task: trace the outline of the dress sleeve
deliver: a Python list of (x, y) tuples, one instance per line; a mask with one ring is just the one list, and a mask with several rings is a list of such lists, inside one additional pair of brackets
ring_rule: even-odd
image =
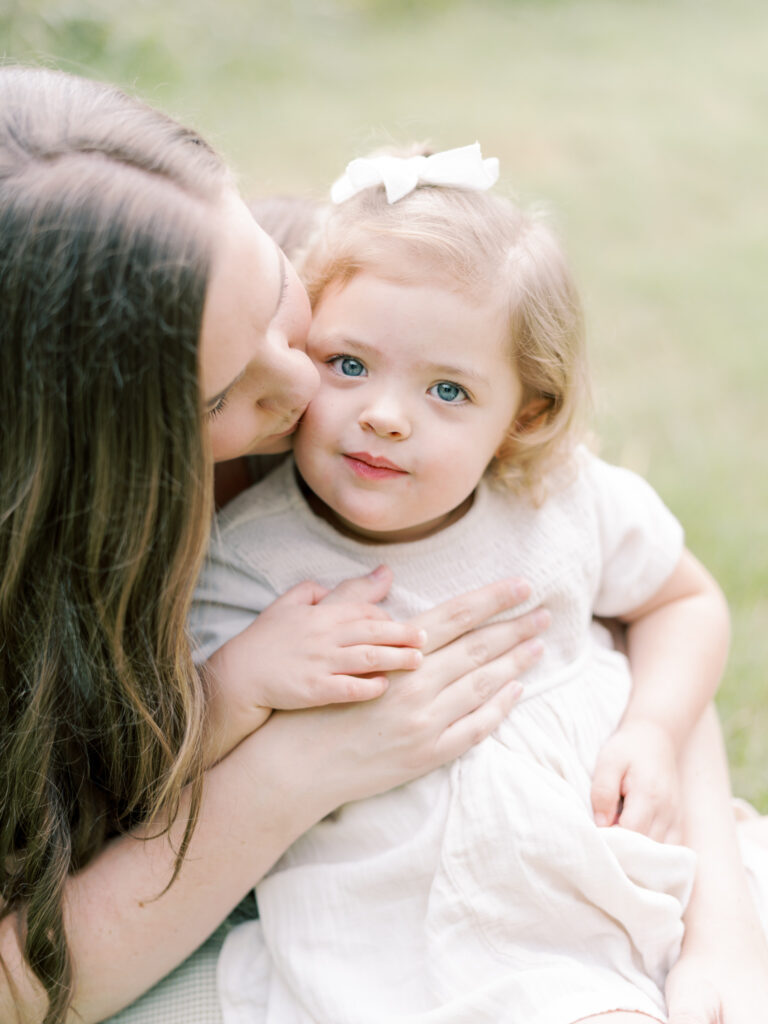
[(630, 470), (609, 465), (596, 457), (587, 455), (586, 474), (594, 490), (602, 557), (602, 573), (594, 605), (594, 614), (606, 617), (618, 616), (629, 612), (651, 598), (671, 574), (680, 559), (684, 544), (683, 527), (645, 480)]
[(274, 600), (276, 595), (250, 562), (227, 537), (214, 531), (206, 560), (197, 583), (189, 618), (189, 627), (195, 663), (201, 664), (227, 641), (244, 630)]

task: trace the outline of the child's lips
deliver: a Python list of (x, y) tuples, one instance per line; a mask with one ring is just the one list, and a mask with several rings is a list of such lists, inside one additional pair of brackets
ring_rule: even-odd
[(390, 460), (383, 457), (377, 457), (365, 452), (352, 452), (350, 453), (343, 453), (343, 457), (348, 466), (359, 476), (370, 479), (384, 479), (407, 475), (407, 471)]

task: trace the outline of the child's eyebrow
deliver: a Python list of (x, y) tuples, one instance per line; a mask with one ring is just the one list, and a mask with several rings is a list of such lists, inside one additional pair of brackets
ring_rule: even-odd
[(476, 384), (489, 386), (491, 382), (487, 377), (466, 366), (455, 366), (444, 364), (423, 363), (419, 364), (419, 368), (428, 371), (436, 376), (444, 376), (448, 378), (458, 377), (462, 379), (474, 382)]
[[(353, 351), (349, 354), (359, 354), (367, 359), (381, 354), (381, 349), (377, 346), (352, 336), (341, 329), (332, 328), (319, 334), (316, 339), (324, 344), (335, 346), (345, 350), (349, 348)], [(490, 379), (468, 366), (459, 366), (442, 363), (435, 363), (428, 361), (414, 362), (414, 366), (419, 372), (428, 373), (433, 376), (450, 378), (457, 377), (474, 383), (478, 385), (491, 386)]]

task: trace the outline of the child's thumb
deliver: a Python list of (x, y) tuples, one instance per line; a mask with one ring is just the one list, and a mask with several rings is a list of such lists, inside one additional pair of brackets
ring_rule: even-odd
[(382, 600), (388, 593), (393, 579), (391, 570), (387, 566), (381, 565), (368, 575), (347, 580), (339, 584), (324, 597), (323, 603), (366, 603), (375, 604)]
[(624, 761), (611, 751), (604, 749), (599, 755), (593, 776), (591, 791), (591, 800), (595, 821), (598, 826), (611, 826), (616, 822), (621, 794), (621, 785), (624, 769)]
[(287, 590), (283, 595), (275, 600), (274, 605), (280, 604), (289, 605), (312, 605), (317, 604), (324, 599), (329, 592), (327, 588), (314, 581), (305, 581)]

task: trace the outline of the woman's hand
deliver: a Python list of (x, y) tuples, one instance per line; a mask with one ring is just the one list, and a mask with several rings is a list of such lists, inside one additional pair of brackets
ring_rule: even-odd
[[(413, 671), (392, 673), (387, 691), (374, 701), (274, 714), (259, 733), (271, 734), (271, 742), (289, 743), (297, 753), (296, 772), (302, 775), (309, 769), (302, 758), (315, 760), (314, 783), (324, 789), (326, 814), (343, 802), (370, 796), (406, 782), (454, 759), (495, 730), (522, 691), (518, 679), (540, 655), (543, 647), (536, 636), (546, 628), (550, 615), (541, 609), (516, 618), (483, 625), (486, 620), (521, 603), (531, 592), (526, 584), (508, 579), (455, 598), (410, 621), (427, 634), (422, 665)], [(334, 600), (349, 601), (365, 599), (367, 580), (351, 580), (334, 591)]]

